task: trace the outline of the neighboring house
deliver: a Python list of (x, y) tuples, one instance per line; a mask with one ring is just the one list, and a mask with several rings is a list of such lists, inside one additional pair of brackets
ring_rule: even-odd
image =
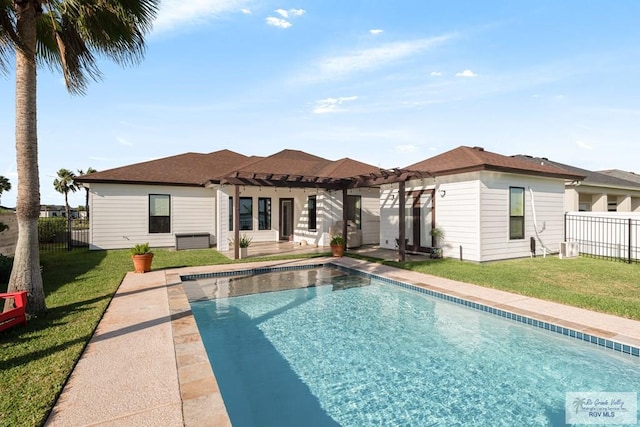
[(430, 253), (433, 243), (430, 231), (434, 225), (444, 231), (444, 238), (440, 244), (444, 256), (479, 262), (530, 256), (531, 252), (531, 239), (535, 240), (538, 254), (542, 254), (543, 246), (556, 253), (563, 239), (565, 180), (582, 180), (585, 176), (547, 164), (542, 164), (489, 152), (479, 147), (467, 147), (463, 146), (406, 167), (402, 170), (408, 173), (421, 174), (422, 178), (382, 185), (381, 190), (380, 246), (393, 249), (401, 232), (400, 203), (405, 202), (405, 235), (408, 250)]
[(360, 231), (362, 244), (377, 244), (379, 240), (379, 189), (355, 185), (365, 176), (379, 172), (379, 168), (347, 158), (333, 161), (295, 150), (284, 150), (268, 157), (246, 156), (226, 149), (207, 154), (189, 153), (103, 171), (79, 177), (75, 180), (88, 187), (91, 217), (89, 246), (93, 249), (131, 248), (135, 243), (147, 242), (154, 247), (175, 247), (177, 235), (194, 234), (210, 236), (210, 243), (222, 251), (228, 250), (230, 241), (244, 234), (257, 242), (293, 241), (324, 246), (329, 246), (330, 228), (351, 220)]
[[(43, 218), (66, 217), (66, 210), (64, 205), (41, 205), (40, 210), (40, 217)], [(70, 208), (70, 214), (72, 219), (82, 218), (86, 217), (86, 213), (75, 208)]]
[(584, 176), (583, 180), (567, 180), (565, 187), (565, 211), (570, 212), (580, 211), (585, 212), (640, 212), (640, 178), (635, 174), (612, 170), (613, 171), (595, 172), (552, 161), (548, 159), (522, 155), (513, 156), (536, 163), (550, 165), (564, 169), (574, 174)]
[(633, 182), (640, 184), (640, 175), (636, 173), (632, 172), (624, 171), (617, 169), (611, 169), (607, 170), (597, 171), (603, 174)]

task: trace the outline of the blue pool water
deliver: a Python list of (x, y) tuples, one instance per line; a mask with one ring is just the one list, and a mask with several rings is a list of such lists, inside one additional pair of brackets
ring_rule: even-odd
[[(215, 293), (222, 289), (259, 288), (260, 281), (273, 292), (245, 295), (192, 302), (192, 308), (230, 416), (233, 426), (488, 426), (565, 426), (565, 393), (583, 391), (640, 392), (640, 364), (638, 360), (555, 334), (372, 279), (355, 276), (341, 276), (333, 270), (318, 269), (312, 275), (307, 271), (263, 275), (254, 281), (231, 283), (234, 279), (212, 279), (201, 288)], [(289, 283), (302, 281), (316, 286), (277, 291), (277, 281), (290, 288)]]

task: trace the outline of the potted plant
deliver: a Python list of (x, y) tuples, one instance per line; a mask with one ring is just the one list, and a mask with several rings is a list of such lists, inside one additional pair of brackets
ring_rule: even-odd
[(252, 238), (247, 236), (248, 235), (243, 234), (240, 238), (238, 244), (240, 251), (240, 258), (243, 259), (248, 257), (248, 248), (252, 242)]
[(434, 226), (431, 230), (432, 241), (433, 245), (431, 252), (431, 258), (442, 258), (442, 249), (440, 245), (442, 240), (444, 240), (444, 231), (440, 228)]
[(131, 252), (134, 265), (134, 271), (137, 273), (143, 273), (151, 271), (151, 266), (154, 254), (150, 250), (148, 242), (143, 244), (137, 244), (129, 251)]
[(331, 238), (330, 244), (332, 251), (332, 256), (337, 257), (341, 257), (344, 255), (345, 247), (345, 242), (344, 238), (340, 235), (336, 235)]

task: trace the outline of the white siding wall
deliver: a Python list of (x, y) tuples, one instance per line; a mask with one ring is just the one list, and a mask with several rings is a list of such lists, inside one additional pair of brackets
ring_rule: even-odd
[(381, 186), (380, 193), (380, 205), (379, 209), (380, 215), (380, 247), (390, 249), (395, 249), (395, 240), (399, 234), (399, 221), (398, 188), (398, 184), (389, 184)]
[(435, 225), (444, 231), (444, 239), (441, 244), (444, 257), (459, 258), (461, 246), (463, 260), (481, 262), (482, 243), (480, 237), (480, 186), (477, 173), (440, 178), (434, 197), (435, 205)]
[[(153, 247), (175, 247), (175, 233), (196, 232), (206, 232), (212, 234), (212, 241), (215, 241), (215, 193), (210, 189), (186, 187), (139, 185), (107, 184), (94, 183), (90, 186), (91, 238), (90, 249), (110, 249), (129, 248), (138, 243), (148, 242)], [(167, 194), (171, 196), (171, 233), (148, 233), (149, 194)]]
[(362, 243), (370, 245), (373, 244), (379, 244), (380, 240), (380, 192), (378, 189), (370, 188), (363, 188), (365, 189), (354, 190), (350, 190), (348, 194), (360, 194), (362, 197), (362, 230), (363, 236)]
[[(437, 178), (435, 183), (430, 180), (407, 182), (406, 191), (424, 188), (435, 188), (434, 200), (435, 210), (435, 225), (443, 230), (445, 235), (442, 245), (444, 257), (459, 258), (461, 247), (463, 259), (478, 262), (530, 256), (530, 237), (536, 237), (529, 187), (534, 191), (535, 211), (540, 239), (547, 248), (554, 252), (559, 250), (559, 245), (563, 237), (564, 191), (564, 182), (560, 179), (530, 177), (513, 174), (486, 172), (475, 172)], [(380, 247), (395, 249), (395, 239), (398, 235), (398, 209), (397, 184), (383, 186), (380, 195)], [(520, 240), (509, 240), (509, 186), (525, 188), (525, 238)], [(541, 242), (537, 242), (537, 254), (542, 255)]]
[(229, 230), (229, 201), (228, 187), (223, 188), (218, 188), (216, 191), (216, 203), (218, 215), (217, 228), (217, 238), (216, 245), (218, 251), (228, 251), (230, 248), (229, 240), (233, 237)]
[[(564, 182), (560, 179), (539, 178), (512, 174), (483, 172), (481, 178), (481, 232), (482, 252), (481, 261), (487, 261), (530, 256), (530, 237), (536, 238), (537, 255), (542, 255), (543, 249), (536, 236), (536, 228), (534, 224), (534, 211), (532, 207), (532, 200), (535, 206), (535, 217), (539, 236), (541, 241), (550, 251), (557, 252), (563, 237), (564, 205)], [(525, 191), (525, 238), (518, 240), (509, 240), (509, 187), (523, 187)], [(531, 194), (529, 189), (533, 190), (533, 201)]]

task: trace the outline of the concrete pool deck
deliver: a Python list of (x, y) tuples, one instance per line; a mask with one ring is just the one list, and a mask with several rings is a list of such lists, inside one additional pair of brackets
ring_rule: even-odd
[(159, 426), (231, 426), (228, 415), (180, 280), (181, 275), (257, 268), (269, 266), (292, 266), (325, 263), (329, 262), (367, 272), (553, 324), (635, 347), (640, 347), (640, 322), (505, 292), (345, 257), (219, 265), (154, 271), (143, 274), (128, 273), (121, 284), (64, 388), (47, 421), (46, 426), (125, 426), (136, 425)]

